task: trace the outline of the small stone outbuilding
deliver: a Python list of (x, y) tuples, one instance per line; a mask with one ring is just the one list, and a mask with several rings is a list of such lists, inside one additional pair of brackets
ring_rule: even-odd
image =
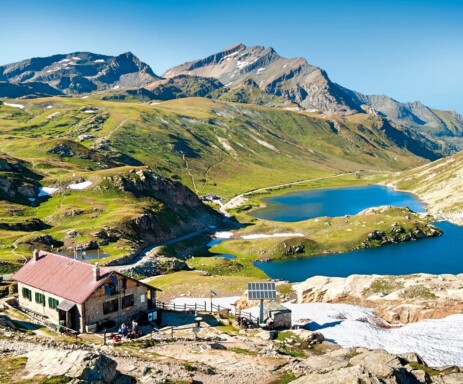
[(156, 289), (135, 279), (127, 277), (115, 271), (52, 253), (35, 250), (33, 256), (12, 278), (18, 282), (19, 307), (55, 325), (61, 325), (78, 332), (92, 332), (96, 330), (98, 325), (114, 322), (118, 325), (123, 321), (140, 313), (154, 311), (156, 302)]
[(267, 319), (266, 323), (274, 329), (287, 329), (291, 328), (292, 322), (292, 311), (288, 308), (278, 302), (272, 301), (264, 305), (264, 318)]

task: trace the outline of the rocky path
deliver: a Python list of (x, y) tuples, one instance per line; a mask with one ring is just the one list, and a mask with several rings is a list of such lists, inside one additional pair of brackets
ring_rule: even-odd
[(122, 270), (135, 267), (143, 263), (146, 258), (158, 247), (171, 245), (191, 238), (211, 231), (211, 228), (205, 228), (200, 230), (192, 232), (176, 238), (148, 247), (142, 250), (130, 263), (118, 266), (110, 266), (105, 268), (112, 270)]

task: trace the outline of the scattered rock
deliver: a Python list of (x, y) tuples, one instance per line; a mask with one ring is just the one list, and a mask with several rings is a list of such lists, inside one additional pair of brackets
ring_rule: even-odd
[(274, 340), (277, 336), (277, 332), (275, 331), (261, 330), (257, 335), (257, 337), (261, 338), (263, 340)]
[(121, 374), (116, 370), (117, 364), (114, 360), (104, 355), (91, 353), (86, 351), (71, 351), (49, 350), (46, 353), (33, 351), (26, 354), (27, 359), (26, 370), (29, 372), (25, 379), (30, 379), (37, 375), (52, 376), (66, 376), (74, 379), (83, 384), (87, 383), (104, 384), (108, 384), (116, 382), (135, 383), (135, 380), (128, 377), (123, 378)]

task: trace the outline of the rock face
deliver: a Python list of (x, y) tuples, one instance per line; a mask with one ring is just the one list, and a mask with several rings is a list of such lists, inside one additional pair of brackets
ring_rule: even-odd
[(175, 257), (167, 257), (157, 254), (156, 249), (154, 251), (145, 256), (139, 263), (129, 268), (120, 270), (121, 272), (129, 276), (135, 276), (138, 278), (146, 278), (183, 270), (188, 270), (189, 268), (185, 262)]
[(345, 278), (336, 278), (316, 276), (293, 286), (297, 294), (299, 303), (319, 302), (356, 304), (376, 309), (379, 315), (388, 322), (404, 324), (427, 319), (436, 319), (463, 312), (463, 290), (460, 289), (463, 284), (463, 274), (457, 275), (439, 275), (417, 274), (402, 276), (354, 275)]
[(463, 134), (463, 116), (454, 112), (433, 110), (418, 102), (408, 103), (401, 103), (387, 96), (365, 95), (345, 88), (331, 81), (324, 70), (308, 63), (304, 58), (287, 59), (282, 57), (271, 47), (254, 46), (248, 47), (243, 44), (236, 44), (206, 58), (189, 62), (169, 69), (163, 76), (169, 78), (185, 75), (216, 78), (232, 90), (230, 95), (225, 97), (232, 101), (281, 106), (283, 103), (260, 96), (248, 96), (252, 87), (244, 85), (251, 82), (257, 85), (262, 92), (291, 102), (297, 107), (307, 110), (316, 110), (326, 113), (349, 114), (363, 112), (386, 117), (392, 121), (406, 126), (419, 133), (424, 129), (431, 134), (444, 140), (450, 146), (449, 151), (454, 152), (462, 148), (458, 140)]
[(29, 97), (38, 97), (59, 96), (64, 94), (61, 91), (41, 82), (32, 82), (24, 84), (15, 84), (7, 82), (0, 81), (0, 97), (16, 98)]
[[(253, 330), (239, 335), (225, 334), (213, 327), (203, 327), (201, 331), (202, 340), (195, 340), (190, 330), (183, 332), (179, 330), (180, 338), (168, 340), (161, 336), (154, 344), (145, 339), (142, 343), (131, 343), (129, 352), (122, 346), (92, 344), (88, 340), (77, 345), (64, 342), (57, 342), (52, 338), (26, 335), (9, 329), (8, 321), (2, 323), (0, 319), (0, 359), (26, 356), (25, 367), (14, 373), (15, 382), (20, 380), (34, 382), (43, 377), (64, 379), (69, 378), (71, 383), (121, 384), (130, 383), (162, 383), (247, 384), (280, 382), (285, 375), (296, 377), (295, 383), (344, 384), (415, 384), (419, 383), (458, 384), (463, 382), (463, 373), (461, 368), (453, 366), (435, 369), (428, 367), (416, 353), (395, 355), (382, 350), (370, 350), (363, 348), (343, 348), (325, 341), (318, 345), (301, 348), (300, 339), (308, 339), (306, 330), (291, 330), (298, 338), (290, 342), (288, 338), (283, 348), (281, 340), (274, 340), (275, 332), (257, 333)], [(304, 355), (294, 358), (283, 351), (291, 345)]]
[(134, 383), (135, 381), (126, 376), (122, 377), (116, 369), (117, 365), (116, 361), (103, 355), (84, 351), (49, 350), (45, 353), (38, 351), (28, 352), (27, 359), (26, 370), (29, 372), (25, 379), (32, 378), (37, 375), (56, 376), (66, 376), (73, 379), (73, 382), (84, 384)]
[(0, 199), (5, 200), (22, 203), (29, 203), (28, 198), (34, 198), (37, 196), (39, 187), (40, 186), (39, 181), (42, 177), (30, 170), (28, 164), (25, 162), (6, 155), (0, 155)]
[[(114, 188), (124, 192), (128, 192), (139, 198), (153, 198), (159, 202), (158, 211), (147, 210), (135, 218), (121, 222), (114, 228), (108, 228), (104, 231), (98, 233), (98, 237), (109, 242), (119, 239), (128, 239), (133, 245), (133, 251), (127, 258), (114, 261), (110, 265), (118, 265), (130, 261), (140, 251), (147, 246), (160, 243), (191, 232), (204, 229), (211, 225), (217, 225), (223, 218), (216, 212), (202, 203), (196, 194), (182, 184), (155, 174), (148, 169), (140, 169), (132, 172), (105, 177), (95, 189), (105, 189)], [(146, 265), (148, 270), (155, 265)]]
[(169, 78), (184, 74), (203, 77), (215, 77), (228, 87), (232, 88), (252, 79), (267, 94), (284, 97), (284, 98), (296, 103), (305, 109), (317, 109), (327, 112), (350, 113), (362, 111), (345, 89), (332, 82), (323, 70), (315, 66), (308, 64), (306, 60), (301, 58), (293, 59), (285, 59), (278, 55), (273, 48), (267, 48), (260, 46), (247, 47), (242, 44), (237, 44), (204, 59), (186, 63), (168, 70), (163, 76)]
[[(160, 79), (147, 64), (142, 62), (130, 52), (124, 53), (115, 57), (96, 54), (88, 52), (77, 52), (68, 54), (61, 54), (48, 57), (30, 59), (0, 67), (0, 81), (25, 86), (30, 83), (35, 88), (37, 83), (45, 84), (43, 88), (47, 85), (59, 93), (76, 94), (111, 88), (128, 87), (139, 87)], [(54, 94), (48, 87), (43, 93), (47, 94)], [(10, 97), (15, 96), (3, 95)]]
[(188, 97), (197, 97), (218, 98), (226, 90), (221, 82), (213, 78), (201, 78), (193, 76), (183, 75), (179, 75), (179, 76), (159, 81), (147, 86), (146, 88), (152, 91), (151, 97), (152, 99), (165, 100)]
[[(341, 349), (324, 355), (312, 357), (305, 360), (303, 365), (307, 367), (308, 372), (291, 383), (302, 384), (308, 383), (315, 384), (355, 384), (359, 383), (366, 384), (382, 384), (445, 383), (449, 382), (446, 374), (440, 375), (437, 370), (432, 378), (425, 370), (425, 365), (423, 365), (419, 356), (412, 354), (408, 356), (401, 357), (390, 354), (383, 350), (368, 350), (361, 348), (353, 349)], [(457, 369), (455, 369), (455, 379), (462, 380), (463, 374)]]

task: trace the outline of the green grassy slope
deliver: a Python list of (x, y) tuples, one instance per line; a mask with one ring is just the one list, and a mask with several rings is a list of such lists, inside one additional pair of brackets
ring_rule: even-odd
[[(0, 209), (3, 225), (0, 230), (0, 259), (18, 263), (30, 254), (30, 250), (38, 241), (69, 245), (96, 241), (94, 233), (105, 227), (119, 229), (119, 239), (104, 246), (104, 251), (115, 257), (126, 254), (141, 244), (146, 244), (162, 238), (150, 236), (149, 232), (160, 232), (171, 237), (185, 230), (194, 218), (214, 218), (203, 208), (198, 208), (193, 204), (188, 211), (181, 211), (182, 198), (193, 199), (178, 183), (171, 187), (172, 196), (161, 198), (154, 192), (161, 187), (151, 180), (149, 194), (114, 186), (121, 178), (128, 181), (148, 166), (156, 173), (185, 184), (198, 194), (217, 193), (224, 197), (255, 188), (363, 169), (394, 170), (410, 168), (427, 161), (401, 147), (391, 133), (392, 128), (384, 129), (384, 119), (359, 114), (347, 118), (327, 119), (322, 116), (263, 107), (220, 102), (199, 98), (174, 100), (154, 105), (132, 102), (103, 101), (98, 94), (84, 98), (59, 97), (9, 101), (24, 106), (22, 109), (0, 104), (0, 152), (27, 165), (29, 175), (30, 186), (36, 192), (39, 185), (60, 188), (61, 192), (44, 201), (38, 200), (30, 203), (23, 198), (20, 202), (9, 199), (0, 202)], [(139, 238), (133, 227), (123, 225), (146, 214), (150, 215), (151, 222), (142, 230), (144, 238)], [(66, 186), (83, 180), (92, 181), (92, 187), (82, 191), (68, 190)], [(69, 230), (78, 231), (77, 239), (69, 238)], [(34, 226), (24, 226), (33, 219), (41, 220)], [(9, 263), (0, 268), (7, 270), (18, 267)], [(10, 181), (11, 175), (1, 174), (2, 180)], [(177, 199), (173, 207), (168, 204), (169, 199)], [(40, 238), (48, 234), (52, 240)]]
[(438, 215), (443, 215), (448, 219), (458, 224), (463, 225), (463, 151), (459, 153), (414, 169), (391, 175), (387, 183), (391, 186), (398, 189), (409, 191), (415, 193), (424, 201), (428, 204), (428, 210)]
[(228, 196), (247, 189), (345, 171), (361, 169), (404, 169), (420, 164), (423, 160), (395, 144), (381, 129), (383, 120), (367, 116), (329, 121), (317, 116), (269, 108), (217, 102), (200, 98), (174, 100), (151, 106), (138, 103), (120, 103), (93, 99), (59, 98), (19, 101), (26, 106), (24, 110), (4, 106), (0, 106), (0, 118), (3, 126), (0, 142), (0, 151), (30, 161), (39, 172), (50, 173), (48, 162), (53, 161), (57, 168), (75, 172), (76, 166), (94, 168), (83, 155), (71, 157), (50, 156), (47, 152), (52, 145), (51, 139), (80, 141), (81, 146), (88, 148), (106, 148), (129, 156), (151, 167), (159, 173), (178, 179), (199, 193), (216, 192)]

